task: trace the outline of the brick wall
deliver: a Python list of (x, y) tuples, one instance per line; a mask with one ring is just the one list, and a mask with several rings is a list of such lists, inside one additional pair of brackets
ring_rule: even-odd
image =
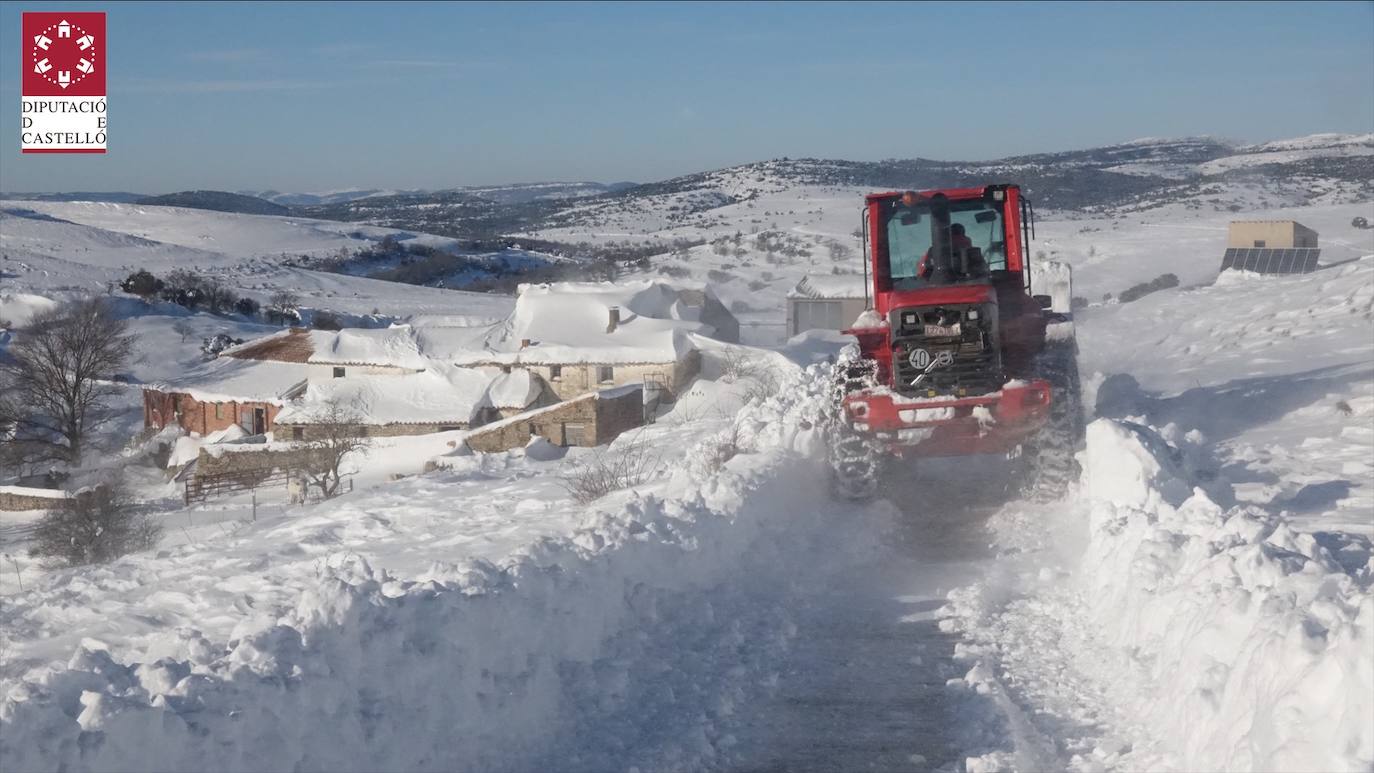
[[(242, 423), (244, 429), (251, 433), (253, 428), (252, 413), (253, 409), (263, 409), (265, 413), (265, 431), (273, 431), (275, 418), (281, 407), (273, 404), (261, 402), (202, 402), (185, 393), (166, 393), (155, 390), (144, 390), (145, 427), (163, 428), (175, 420), (186, 431), (203, 435), (226, 429), (233, 425)], [(246, 410), (248, 415), (240, 422), (241, 416)]]

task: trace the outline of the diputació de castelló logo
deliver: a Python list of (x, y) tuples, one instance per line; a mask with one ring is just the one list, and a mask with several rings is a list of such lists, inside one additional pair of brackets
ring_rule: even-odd
[(22, 75), (21, 148), (22, 153), (105, 153), (107, 145), (106, 88), (106, 15), (102, 12), (24, 12), (22, 19), (21, 71)]

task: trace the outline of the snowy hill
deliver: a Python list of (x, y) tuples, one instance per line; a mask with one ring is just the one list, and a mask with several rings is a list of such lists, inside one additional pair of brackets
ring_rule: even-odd
[(85, 202), (12, 202), (0, 206), (0, 280), (4, 289), (43, 294), (103, 291), (141, 267), (159, 275), (181, 267), (217, 277), (242, 294), (264, 301), (274, 292), (287, 287), (301, 295), (305, 305), (354, 315), (379, 314), (402, 317), (420, 313), (502, 316), (513, 304), (509, 297), (412, 287), (296, 266), (337, 255), (341, 249), (354, 250), (375, 245), (388, 235), (399, 241), (442, 247), (454, 245), (451, 239), (375, 227), (299, 218), (245, 215), (174, 207)]
[(274, 215), (287, 215), (290, 210), (286, 207), (256, 197), (220, 191), (199, 190), (174, 193), (140, 199), (134, 203), (144, 206), (168, 206), (245, 214)]

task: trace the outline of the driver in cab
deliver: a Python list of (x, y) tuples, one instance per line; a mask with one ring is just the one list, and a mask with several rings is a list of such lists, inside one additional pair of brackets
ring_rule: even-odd
[[(952, 249), (956, 252), (973, 247), (972, 241), (966, 234), (965, 227), (959, 223), (955, 223), (949, 226), (950, 241)], [(917, 266), (916, 275), (923, 280), (929, 280), (935, 271), (935, 263), (931, 258), (936, 247), (932, 246), (922, 257)]]

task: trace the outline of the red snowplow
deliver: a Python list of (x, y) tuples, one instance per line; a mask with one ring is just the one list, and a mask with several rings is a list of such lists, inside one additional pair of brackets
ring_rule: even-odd
[(858, 355), (838, 365), (836, 424), (831, 454), (837, 492), (847, 498), (865, 498), (876, 493), (885, 460), (894, 456), (944, 456), (1040, 452), (1050, 433), (1057, 448), (1069, 443), (1078, 424), (1078, 378), (1070, 309), (1071, 283), (1067, 265), (1049, 263), (1035, 274), (1047, 287), (1033, 287), (1028, 248), (1034, 219), (1031, 205), (1015, 184), (973, 188), (877, 193), (865, 197), (864, 224), (867, 309), (847, 332), (858, 340)]

